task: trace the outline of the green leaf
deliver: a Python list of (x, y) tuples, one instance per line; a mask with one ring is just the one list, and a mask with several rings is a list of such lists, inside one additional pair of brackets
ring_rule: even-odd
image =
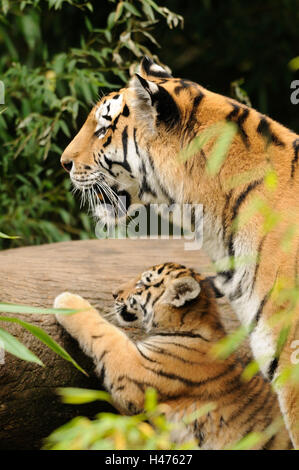
[(217, 342), (212, 348), (211, 352), (216, 358), (225, 359), (231, 355), (243, 342), (249, 333), (249, 327), (241, 326), (236, 330)]
[(210, 176), (217, 174), (220, 169), (223, 162), (228, 152), (233, 139), (237, 131), (237, 127), (235, 123), (226, 123), (216, 142), (210, 155), (207, 162), (207, 171)]
[(30, 362), (36, 363), (42, 366), (44, 365), (37, 356), (33, 353), (25, 346), (21, 343), (13, 336), (4, 329), (0, 327), (0, 339), (3, 345), (3, 349), (21, 359)]
[(294, 58), (288, 63), (289, 68), (293, 71), (297, 71), (299, 68), (299, 56), (298, 56)]
[(71, 314), (77, 313), (81, 310), (67, 309), (44, 308), (38, 307), (33, 307), (22, 305), (18, 305), (9, 303), (5, 303), (1, 302), (0, 305), (0, 312), (8, 313), (31, 314)]
[(138, 11), (136, 7), (129, 3), (125, 1), (126, 2), (123, 2), (124, 7), (131, 13), (136, 16), (141, 17), (141, 15), (139, 11)]
[(111, 398), (109, 393), (103, 391), (86, 389), (76, 388), (68, 387), (70, 388), (57, 388), (57, 392), (62, 398), (63, 403), (72, 404), (82, 404), (92, 402), (97, 400), (104, 401), (111, 403)]
[(8, 12), (10, 7), (9, 1), (7, 0), (2, 0), (2, 10), (5, 16)]
[(86, 375), (88, 375), (65, 350), (42, 329), (36, 326), (21, 320), (17, 318), (0, 316), (0, 321), (16, 323), (20, 324), (23, 327), (33, 334), (37, 338), (57, 354), (64, 359), (70, 362), (81, 372)]
[(110, 30), (114, 27), (115, 23), (115, 12), (111, 12), (108, 17), (107, 22), (108, 29)]
[(11, 239), (16, 239), (21, 237), (18, 236), (9, 236), (5, 234), (2, 232), (0, 232), (0, 238)]
[(124, 2), (120, 1), (117, 6), (116, 10), (115, 11), (114, 22), (117, 22), (120, 18), (122, 14), (123, 10), (123, 3)]

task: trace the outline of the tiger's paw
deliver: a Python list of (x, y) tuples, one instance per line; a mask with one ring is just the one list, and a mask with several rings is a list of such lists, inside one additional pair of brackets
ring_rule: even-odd
[[(81, 297), (81, 296), (67, 292), (63, 292), (55, 298), (53, 307), (59, 309), (63, 309), (80, 310), (82, 314), (82, 310), (90, 309), (91, 307), (90, 303), (86, 300)], [(80, 312), (72, 314), (66, 314), (58, 313), (55, 315), (58, 322), (63, 325), (69, 321), (71, 321), (71, 318), (75, 316), (80, 315)]]

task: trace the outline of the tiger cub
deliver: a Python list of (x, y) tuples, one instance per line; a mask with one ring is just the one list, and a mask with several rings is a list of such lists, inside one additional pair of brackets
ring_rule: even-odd
[[(220, 320), (215, 297), (209, 281), (194, 270), (174, 263), (166, 263), (153, 267), (119, 288), (114, 294), (115, 304), (112, 318), (118, 327), (107, 321), (82, 297), (65, 292), (55, 298), (54, 307), (81, 309), (79, 313), (68, 316), (56, 315), (58, 321), (79, 343), (85, 353), (92, 357), (96, 366), (96, 372), (111, 395), (117, 408), (126, 414), (134, 414), (143, 411), (145, 390), (149, 387), (157, 389), (159, 402), (165, 405), (167, 419), (176, 424), (204, 405), (212, 402), (215, 408), (206, 415), (196, 419), (190, 424), (181, 425), (173, 431), (173, 441), (181, 443), (195, 438), (200, 449), (223, 449), (235, 443), (251, 431), (263, 431), (280, 416), (277, 400), (270, 387), (259, 374), (247, 382), (241, 381), (242, 366), (234, 355), (224, 360), (217, 359), (210, 353), (214, 344), (226, 335)], [(255, 449), (289, 449), (291, 445), (286, 429), (282, 426), (276, 435), (268, 435)], [(139, 332), (139, 338), (127, 333), (134, 330)]]

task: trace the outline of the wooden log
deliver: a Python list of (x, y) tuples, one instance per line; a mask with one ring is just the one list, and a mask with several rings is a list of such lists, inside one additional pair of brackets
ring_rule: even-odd
[[(67, 242), (8, 250), (0, 252), (0, 301), (42, 307), (52, 307), (55, 296), (64, 291), (77, 293), (86, 298), (104, 314), (111, 308), (112, 300), (111, 292), (122, 282), (131, 278), (151, 266), (160, 262), (173, 261), (191, 266), (204, 273), (209, 272), (209, 260), (202, 251), (184, 251), (183, 240), (90, 240), (85, 241)], [(19, 317), (43, 328), (72, 355), (75, 360), (91, 375), (87, 378), (69, 363), (53, 353), (28, 332), (18, 325), (9, 323), (0, 323), (10, 332), (34, 352), (44, 363), (45, 367), (22, 361), (6, 352), (4, 364), (0, 366), (0, 449), (37, 449), (41, 447), (43, 438), (60, 425), (77, 415), (93, 416), (108, 406), (97, 402), (86, 406), (62, 405), (54, 392), (57, 387), (71, 386), (91, 388), (100, 388), (101, 384), (93, 374), (93, 366), (90, 360), (80, 351), (76, 342), (66, 334), (56, 322), (54, 316), (36, 315), (19, 315)], [(227, 303), (222, 299), (220, 303), (222, 319), (228, 331), (235, 329), (239, 324)], [(247, 345), (240, 353), (244, 361), (248, 360), (249, 355)]]

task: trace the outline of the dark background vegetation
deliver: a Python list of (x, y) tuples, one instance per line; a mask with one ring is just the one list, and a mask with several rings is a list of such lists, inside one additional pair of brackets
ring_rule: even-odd
[[(232, 82), (243, 78), (242, 88), (248, 93), (253, 106), (299, 133), (299, 107), (290, 103), (290, 84), (298, 75), (298, 50), (299, 0), (253, 0), (249, 1), (225, 0), (171, 0), (167, 2), (147, 0), (110, 1), (32, 0), (17, 1), (0, 0), (0, 78), (6, 85), (6, 103), (0, 109), (0, 232), (22, 237), (14, 240), (0, 239), (2, 248), (64, 240), (93, 237), (93, 222), (70, 192), (70, 184), (59, 163), (60, 154), (81, 125), (94, 101), (112, 88), (120, 86), (127, 81), (129, 67), (145, 53), (153, 54), (172, 69), (174, 75), (191, 79), (216, 92), (229, 95)], [(184, 17), (185, 24), (182, 30), (180, 19), (169, 12), (164, 7)], [(154, 42), (159, 41), (160, 49)]]

